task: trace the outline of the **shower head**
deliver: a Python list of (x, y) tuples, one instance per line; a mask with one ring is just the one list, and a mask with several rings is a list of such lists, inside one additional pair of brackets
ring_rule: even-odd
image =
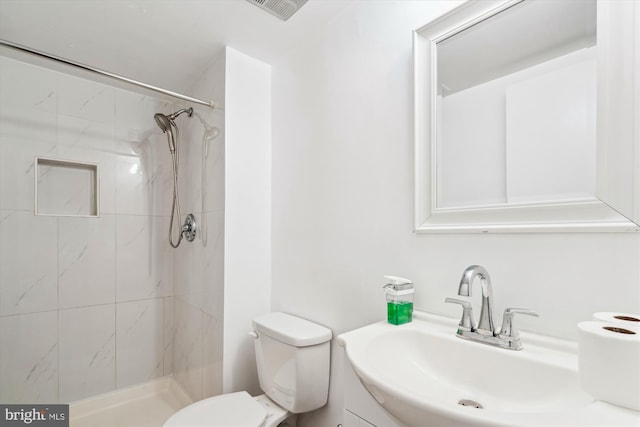
[(173, 120), (161, 113), (156, 113), (154, 116), (155, 121), (163, 132), (163, 133), (167, 133), (167, 137), (170, 153), (175, 153), (175, 140), (172, 129), (172, 126), (176, 126)]
[(154, 117), (158, 125), (163, 132), (171, 131), (171, 126), (176, 126), (174, 119), (183, 113), (187, 113), (190, 118), (193, 113), (193, 108), (188, 109), (182, 109), (175, 112), (167, 116), (161, 113), (155, 113)]
[(154, 118), (159, 127), (164, 133), (168, 133), (168, 143), (171, 154), (176, 152), (174, 133), (173, 135), (172, 127), (177, 127), (174, 121), (175, 118), (184, 113), (187, 113), (190, 118), (193, 113), (193, 107), (188, 109), (182, 109), (175, 112), (167, 116), (161, 113), (155, 113)]
[(163, 114), (157, 112), (154, 116), (155, 121), (163, 132), (164, 133), (168, 132), (167, 131), (171, 132), (171, 125), (172, 125), (171, 121), (168, 117)]

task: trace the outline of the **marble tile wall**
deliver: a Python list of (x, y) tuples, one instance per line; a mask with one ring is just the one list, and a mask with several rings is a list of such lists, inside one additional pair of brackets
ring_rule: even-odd
[[(173, 261), (174, 255), (166, 242), (171, 200), (171, 171), (166, 139), (152, 119), (155, 112), (172, 112), (177, 106), (166, 101), (39, 67), (6, 57), (0, 57), (0, 401), (6, 403), (69, 402), (169, 374), (173, 371)], [(99, 164), (99, 217), (90, 217), (34, 215), (34, 160), (36, 156)], [(215, 223), (221, 219), (213, 215), (209, 222)], [(209, 238), (215, 248), (216, 238), (214, 234)], [(65, 200), (70, 206), (78, 201)]]
[(189, 92), (198, 94), (202, 97), (215, 100), (218, 108), (212, 110), (205, 107), (196, 107), (192, 119), (180, 119), (182, 143), (179, 147), (181, 163), (185, 160), (186, 168), (181, 168), (180, 192), (183, 215), (189, 212), (194, 213), (199, 225), (199, 232), (194, 242), (182, 244), (174, 253), (174, 344), (173, 361), (175, 378), (194, 401), (222, 393), (224, 297), (224, 255), (225, 125), (224, 94), (225, 80), (225, 56), (221, 54), (212, 60), (200, 79), (194, 83)]

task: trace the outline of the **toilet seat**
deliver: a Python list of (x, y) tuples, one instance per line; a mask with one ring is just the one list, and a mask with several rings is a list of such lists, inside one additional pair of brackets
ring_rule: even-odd
[(212, 397), (201, 400), (184, 408), (173, 415), (164, 423), (164, 427), (235, 427), (263, 427), (269, 414), (265, 408), (245, 391)]

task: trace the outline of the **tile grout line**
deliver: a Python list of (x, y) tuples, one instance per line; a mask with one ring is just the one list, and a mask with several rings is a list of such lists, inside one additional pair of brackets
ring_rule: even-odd
[[(118, 235), (118, 225), (119, 215), (115, 214), (114, 217), (114, 284), (113, 282), (114, 290), (114, 359), (113, 382), (114, 391), (118, 389), (117, 379), (118, 377), (118, 332), (117, 328), (118, 312)], [(117, 186), (114, 190), (114, 204), (117, 204)]]
[[(57, 311), (57, 322), (56, 326), (57, 332), (57, 337), (56, 341), (57, 345), (57, 392), (56, 401), (60, 402), (61, 389), (60, 384), (61, 376), (60, 372), (61, 364), (60, 326), (61, 322), (60, 299), (60, 279), (59, 275), (60, 265), (60, 217), (56, 217), (56, 279), (57, 301), (56, 305)], [(60, 85), (59, 76), (56, 75), (55, 81), (56, 89), (56, 156), (58, 150), (60, 122)], [(35, 178), (35, 184), (37, 187), (37, 174)], [(38, 167), (34, 163), (34, 168)]]
[(118, 164), (117, 141), (117, 109), (116, 104), (118, 100), (117, 92), (114, 93), (113, 106), (113, 134), (112, 149), (114, 154), (113, 163), (114, 172), (112, 186), (113, 184), (113, 204), (112, 208), (114, 212), (114, 274), (114, 280), (113, 284), (114, 288), (114, 356), (113, 383), (113, 389), (117, 391), (118, 387), (117, 381), (118, 375), (118, 332), (117, 328), (118, 310), (118, 221), (119, 217), (118, 212), (118, 188), (117, 184), (118, 170), (117, 168)]
[(57, 392), (56, 401), (60, 403), (61, 389), (60, 391), (61, 367), (60, 335), (61, 337), (60, 328), (61, 319), (60, 300), (60, 285), (59, 274), (60, 252), (60, 218), (56, 218), (56, 288), (57, 292), (56, 313), (57, 317), (56, 328), (57, 338), (56, 336), (57, 352)]

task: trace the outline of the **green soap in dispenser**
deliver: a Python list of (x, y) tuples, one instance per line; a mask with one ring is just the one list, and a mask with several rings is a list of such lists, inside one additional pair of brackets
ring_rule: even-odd
[(413, 301), (414, 291), (413, 284), (410, 280), (394, 276), (384, 276), (388, 283), (384, 286), (387, 303), (387, 319), (389, 323), (396, 325), (404, 324), (412, 321), (413, 307)]

